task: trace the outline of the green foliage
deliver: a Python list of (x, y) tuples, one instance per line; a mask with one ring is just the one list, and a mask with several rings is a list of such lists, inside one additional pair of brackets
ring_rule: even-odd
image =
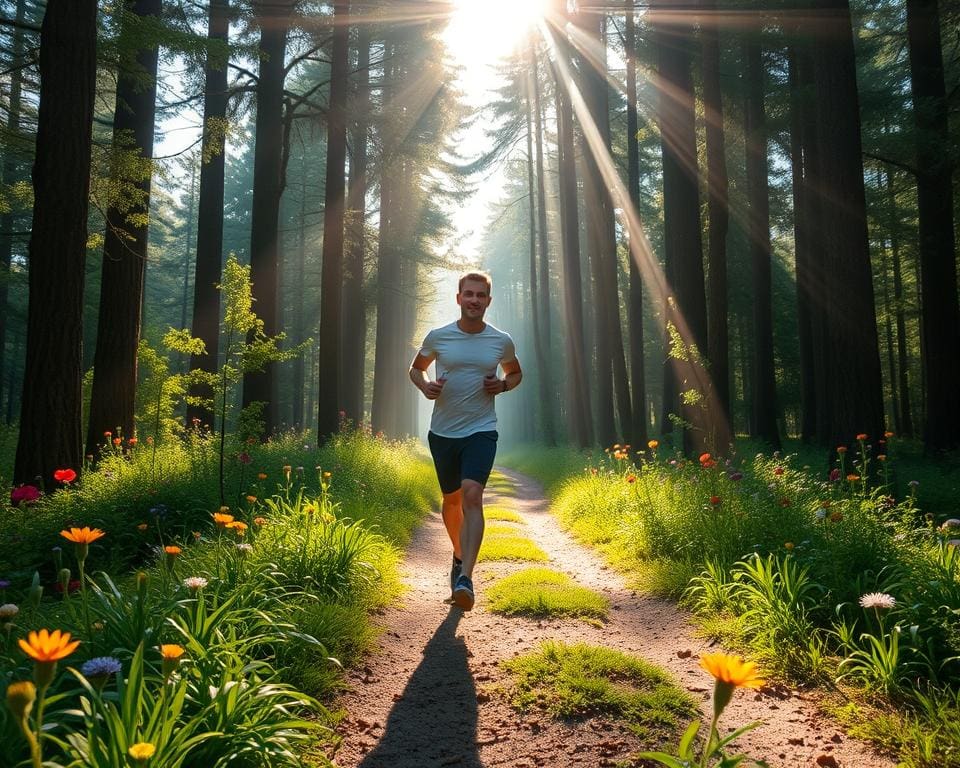
[(502, 663), (503, 667), (515, 678), (510, 694), (512, 703), (518, 710), (543, 709), (557, 718), (600, 716), (620, 720), (632, 731), (652, 744), (661, 743), (671, 737), (679, 718), (692, 717), (697, 710), (693, 700), (673, 682), (667, 673), (644, 661), (612, 649), (581, 644), (569, 645), (548, 640), (538, 649)]
[(505, 560), (522, 561), (545, 561), (549, 559), (546, 553), (528, 538), (515, 534), (496, 534), (485, 536), (478, 555), (478, 562)]

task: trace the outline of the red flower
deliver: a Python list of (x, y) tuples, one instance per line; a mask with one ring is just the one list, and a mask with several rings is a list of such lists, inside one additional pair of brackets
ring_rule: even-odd
[(859, 441), (864, 441), (868, 439), (868, 435), (865, 433), (859, 433), (855, 438)]
[(781, 498), (779, 502), (781, 507), (785, 508), (790, 506), (791, 502), (788, 498)]
[(710, 497), (710, 503), (715, 506), (720, 504), (722, 499), (718, 496), (715, 495)]
[[(73, 579), (68, 582), (67, 589), (69, 593), (72, 593), (80, 590), (81, 584), (80, 580), (76, 579)], [(59, 583), (54, 584), (54, 589), (59, 593), (63, 593), (64, 587), (62, 583), (58, 582)]]
[(113, 444), (116, 446), (120, 446), (123, 440), (119, 437), (113, 439)]
[(38, 500), (41, 495), (39, 489), (31, 485), (21, 485), (11, 490), (11, 504), (16, 505), (23, 503), (30, 503)]
[(132, 447), (136, 445), (138, 443), (138, 439), (136, 437), (132, 437), (128, 439), (128, 445)]
[(67, 468), (65, 469), (59, 469), (54, 471), (53, 476), (54, 480), (61, 483), (68, 484), (74, 481), (78, 475), (76, 473), (73, 469)]
[(784, 468), (779, 466), (774, 469), (774, 475), (779, 476), (784, 475)]
[(841, 474), (839, 468), (835, 468), (830, 471), (829, 475), (829, 479), (831, 482), (835, 482), (839, 480)]
[(702, 453), (699, 458), (699, 462), (703, 465), (708, 463), (711, 459), (711, 453)]

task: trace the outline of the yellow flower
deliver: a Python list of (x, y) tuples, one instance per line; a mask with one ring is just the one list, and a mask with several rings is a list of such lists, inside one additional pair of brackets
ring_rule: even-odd
[(18, 642), (22, 650), (33, 659), (38, 662), (56, 662), (72, 654), (80, 644), (79, 640), (71, 641), (71, 634), (58, 629), (51, 632), (42, 628), (39, 632), (31, 631), (26, 640), (20, 638)]
[(136, 761), (145, 761), (151, 758), (156, 753), (156, 747), (152, 744), (148, 742), (139, 742), (129, 747), (128, 752), (129, 757)]
[(216, 525), (222, 528), (234, 521), (233, 515), (232, 515), (219, 512), (211, 514)]
[(230, 510), (231, 509), (227, 506), (221, 506), (218, 511), (219, 513), (224, 514), (229, 514)]
[(654, 450), (658, 449), (659, 443), (657, 440), (649, 440), (647, 445), (649, 449)]
[(77, 544), (84, 544), (88, 545), (105, 535), (105, 532), (96, 528), (92, 529), (88, 527), (80, 528), (75, 527), (60, 532), (60, 535), (66, 539)]
[(329, 480), (332, 476), (331, 472), (325, 470), (322, 474), (322, 478), (325, 480)]
[(285, 474), (289, 474), (290, 473), (292, 469), (291, 465), (284, 465), (282, 469)]
[(161, 654), (164, 659), (178, 659), (185, 653), (185, 649), (181, 645), (175, 644), (162, 644), (160, 647)]
[(723, 653), (701, 655), (700, 666), (715, 678), (714, 699), (714, 717), (715, 721), (729, 702), (735, 688), (740, 687), (758, 688), (763, 685), (764, 681), (757, 673), (756, 665), (752, 662), (745, 662), (740, 657)]

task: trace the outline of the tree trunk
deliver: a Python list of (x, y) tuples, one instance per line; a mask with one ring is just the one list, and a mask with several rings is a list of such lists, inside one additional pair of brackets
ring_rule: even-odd
[(796, 277), (800, 391), (801, 405), (800, 433), (803, 440), (808, 442), (816, 439), (816, 390), (813, 312), (815, 293), (813, 263), (816, 257), (812, 250), (810, 210), (811, 192), (808, 187), (807, 178), (811, 147), (813, 106), (810, 97), (810, 58), (806, 48), (794, 43), (788, 49), (790, 100), (790, 126), (795, 268)]
[(318, 439), (323, 442), (337, 433), (340, 422), (341, 395), (339, 386), (341, 373), (342, 309), (341, 297), (343, 277), (344, 241), (346, 134), (346, 107), (349, 69), (349, 0), (334, 0), (332, 56), (330, 78), (331, 85), (327, 113), (327, 152), (322, 263), (318, 407)]
[[(88, 454), (96, 455), (104, 445), (104, 432), (112, 432), (115, 439), (133, 437), (137, 368), (137, 357), (140, 335), (149, 228), (145, 220), (140, 226), (130, 221), (131, 216), (148, 217), (152, 168), (135, 185), (141, 199), (128, 210), (112, 206), (106, 213), (107, 226), (104, 241), (97, 337), (86, 446)], [(152, 162), (154, 134), (158, 48), (156, 44), (138, 51), (136, 71), (119, 71), (118, 76), (113, 141), (114, 151), (135, 152), (139, 158)], [(161, 0), (134, 0), (125, 11), (142, 18), (160, 16)], [(150, 83), (145, 88), (142, 81), (144, 72)], [(133, 146), (128, 144), (130, 134), (133, 138)]]
[(774, 449), (779, 449), (780, 443), (777, 425), (776, 391), (772, 315), (771, 245), (770, 241), (767, 154), (767, 142), (765, 122), (762, 49), (759, 40), (750, 39), (743, 46), (746, 98), (745, 109), (746, 189), (748, 204), (747, 228), (750, 246), (753, 293), (752, 307), (755, 362), (753, 368), (755, 379), (752, 404), (753, 414), (752, 434)]
[(847, 0), (823, 0), (815, 6), (820, 12), (816, 21), (817, 47), (813, 62), (814, 108), (816, 157), (811, 158), (808, 188), (820, 198), (810, 221), (817, 221), (818, 237), (815, 247), (826, 268), (813, 272), (822, 276), (823, 286), (816, 309), (820, 325), (815, 339), (822, 353), (817, 397), (818, 437), (831, 446), (849, 443), (857, 433), (867, 433), (875, 438), (884, 430), (880, 362), (866, 217), (859, 108), (851, 17)]
[(716, 394), (718, 426), (722, 431), (718, 434), (717, 444), (725, 449), (732, 441), (732, 433), (729, 428), (730, 420), (728, 300), (727, 254), (726, 243), (729, 220), (728, 180), (725, 152), (725, 134), (720, 69), (719, 27), (715, 0), (702, 0), (701, 38), (703, 105), (705, 120), (707, 176), (708, 248), (709, 280), (708, 291), (708, 344), (711, 376)]
[[(193, 304), (192, 335), (205, 343), (206, 355), (191, 355), (190, 368), (213, 374), (219, 369), (219, 339), (220, 293), (218, 289), (222, 272), (224, 189), (225, 164), (224, 131), (228, 98), (227, 93), (228, 84), (226, 50), (220, 54), (208, 49), (205, 73), (202, 149), (198, 209), (197, 238)], [(225, 47), (228, 41), (229, 27), (229, 0), (211, 0), (208, 21), (208, 45)], [(187, 404), (187, 423), (209, 424), (214, 428), (214, 412), (210, 406)], [(213, 391), (210, 386), (194, 386), (190, 395), (212, 401)]]
[[(888, 259), (887, 238), (881, 237), (879, 241), (880, 257), (880, 279), (882, 284), (883, 302), (885, 351), (887, 360), (891, 392), (891, 411), (895, 433), (902, 435), (902, 420), (899, 408), (900, 401), (898, 395), (898, 377), (894, 350), (893, 329), (893, 316), (895, 312), (891, 299), (890, 281)], [(879, 164), (876, 169), (876, 186), (878, 194), (882, 195), (884, 191), (884, 184)]]
[[(187, 227), (183, 259), (184, 264), (182, 277), (183, 283), (181, 297), (181, 314), (179, 328), (186, 330), (189, 300), (190, 272), (191, 265), (196, 260), (191, 258), (192, 253), (194, 218), (196, 199), (196, 163), (191, 161), (191, 171), (187, 217)], [(182, 374), (187, 368), (188, 360), (181, 354), (178, 369)]]
[[(304, 300), (306, 272), (305, 266), (306, 258), (307, 173), (306, 152), (301, 145), (301, 176), (300, 207), (297, 225), (296, 277), (293, 305), (292, 336), (296, 343), (300, 344), (306, 335), (304, 328)], [(292, 423), (295, 430), (299, 432), (306, 428), (303, 411), (304, 407), (305, 374), (304, 357), (306, 352), (302, 351), (292, 360)]]
[(361, 18), (357, 26), (357, 70), (355, 83), (349, 181), (347, 223), (347, 258), (343, 289), (343, 357), (342, 400), (346, 416), (357, 427), (364, 421), (364, 377), (367, 323), (363, 288), (366, 242), (367, 151), (370, 102), (370, 37), (369, 22)]
[(14, 482), (52, 486), (53, 471), (60, 468), (82, 468), (81, 386), (82, 372), (82, 324), (91, 144), (96, 75), (97, 3), (93, 0), (76, 0), (66, 3), (50, 3), (43, 18), (40, 39), (39, 64), (41, 81), (35, 158), (32, 173), (34, 193), (32, 232), (29, 247), (29, 302), (25, 366)]
[(907, 338), (902, 275), (900, 240), (900, 222), (897, 210), (892, 171), (886, 168), (886, 189), (888, 224), (890, 236), (894, 286), (893, 285), (896, 320), (898, 374), (899, 378), (899, 409), (901, 423), (898, 427), (901, 437), (912, 437), (914, 433), (909, 376), (910, 368), (907, 347)]
[[(666, 305), (666, 320), (675, 328), (684, 349), (674, 351), (670, 361), (671, 375), (665, 374), (664, 401), (667, 408), (669, 399), (681, 394), (680, 414), (689, 427), (684, 432), (684, 449), (690, 454), (713, 448), (715, 435), (710, 423), (709, 405), (712, 392), (707, 373), (697, 358), (707, 354), (707, 331), (701, 231), (699, 208), (696, 135), (690, 46), (691, 19), (678, 19), (674, 11), (661, 0), (651, 5), (651, 22), (658, 40), (659, 116), (663, 162), (664, 247), (667, 277), (674, 293)], [(673, 389), (665, 382), (672, 379)]]
[[(284, 61), (287, 33), (292, 4), (287, 0), (270, 3), (258, 0), (254, 7), (260, 30), (259, 54), (260, 64), (256, 96), (257, 106), (253, 193), (251, 208), (251, 231), (250, 262), (256, 313), (263, 321), (263, 331), (268, 336), (275, 336), (279, 330), (278, 288), (279, 260), (278, 219), (282, 191), (284, 130), (283, 97), (285, 74)], [(263, 420), (265, 436), (272, 436), (278, 425), (276, 363), (268, 363), (263, 371), (244, 374), (242, 407), (263, 403)]]
[(546, 177), (547, 169), (544, 160), (543, 146), (544, 142), (543, 112), (537, 51), (533, 49), (532, 71), (534, 106), (534, 124), (536, 147), (537, 207), (539, 246), (539, 294), (537, 298), (541, 328), (541, 336), (545, 357), (544, 373), (546, 378), (547, 396), (543, 406), (550, 421), (549, 431), (545, 423), (548, 444), (556, 440), (557, 393), (554, 384), (554, 367), (552, 363), (551, 344), (551, 307), (550, 290), (549, 235), (547, 221)]
[[(26, 4), (25, 0), (17, 0), (11, 59), (9, 104), (6, 125), (9, 143), (5, 148), (0, 181), (4, 186), (9, 186), (20, 178), (16, 152), (12, 144), (20, 130), (21, 97), (22, 89), (22, 61), (24, 53), (24, 32), (21, 26), (24, 22)], [(9, 357), (6, 353), (6, 344), (8, 313), (8, 297), (15, 218), (11, 210), (7, 209), (0, 216), (0, 404), (4, 394), (11, 400), (14, 392), (5, 386), (4, 368)]]
[(927, 391), (924, 442), (927, 449), (942, 450), (956, 448), (960, 443), (960, 401), (956, 394), (956, 383), (960, 377), (960, 305), (958, 301), (955, 238), (953, 219), (952, 152), (941, 45), (941, 29), (937, 0), (907, 0), (906, 4), (914, 119), (916, 127), (917, 190), (921, 284), (921, 310), (923, 319), (925, 380)]
[[(564, 296), (564, 315), (566, 323), (567, 362), (569, 387), (568, 408), (574, 441), (581, 449), (590, 446), (594, 437), (587, 380), (587, 358), (585, 353), (579, 222), (572, 110), (570, 97), (571, 79), (569, 73), (570, 47), (562, 27), (554, 31), (558, 47), (558, 61), (555, 68), (559, 167), (560, 209)], [(566, 18), (565, 4), (558, 2), (559, 17)]]
[[(530, 68), (527, 77), (525, 94), (528, 200), (529, 222), (529, 308), (532, 324), (532, 332), (536, 363), (537, 390), (539, 394), (539, 404), (532, 409), (539, 414), (539, 441), (549, 446), (556, 445), (549, 380), (550, 376), (544, 344), (539, 298), (537, 247), (538, 241), (538, 220), (545, 220), (545, 212), (539, 211), (536, 202), (539, 198), (538, 189), (541, 185), (536, 183), (533, 132), (533, 94), (536, 71), (535, 54), (531, 41), (529, 50)], [(541, 247), (544, 241), (540, 238)]]

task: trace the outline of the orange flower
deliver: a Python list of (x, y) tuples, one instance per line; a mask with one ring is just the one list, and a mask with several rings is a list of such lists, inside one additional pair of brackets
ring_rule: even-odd
[(185, 653), (185, 649), (180, 644), (162, 644), (160, 647), (161, 654), (164, 659), (178, 659)]
[(711, 459), (711, 453), (704, 453), (699, 456), (699, 461), (702, 465), (708, 463)]
[(145, 532), (148, 528), (149, 527), (147, 523), (143, 522), (137, 525), (137, 529), (141, 532)]
[(836, 511), (830, 514), (830, 520), (833, 522), (840, 522), (843, 518), (842, 512)]
[(116, 446), (120, 446), (122, 443), (122, 439), (119, 437), (117, 437), (113, 439), (113, 444)]
[(268, 477), (266, 473), (260, 472), (257, 476), (258, 480), (262, 481), (267, 479), (267, 477)]
[(169, 555), (176, 556), (182, 554), (182, 549), (178, 546), (173, 545), (169, 545), (164, 547), (164, 552)]
[(658, 449), (659, 443), (657, 440), (649, 440), (647, 445), (649, 449), (654, 450)]
[(17, 640), (21, 649), (31, 658), (40, 663), (46, 663), (55, 662), (65, 658), (73, 653), (81, 642), (77, 640), (71, 641), (71, 634), (58, 629), (51, 632), (42, 628), (39, 632), (31, 631), (26, 640), (22, 639)]
[(880, 462), (885, 462), (887, 458), (886, 454), (881, 454), (877, 456), (877, 460)]
[(889, 439), (895, 436), (895, 433), (891, 431), (885, 431), (884, 436), (885, 438)]
[(861, 479), (859, 475), (852, 473), (846, 476), (847, 481), (852, 482), (856, 482), (860, 480)]
[(138, 443), (138, 439), (134, 437), (132, 437), (128, 439), (128, 445), (132, 447), (136, 445)]
[(254, 495), (247, 495), (246, 498), (247, 502), (251, 504), (255, 503), (257, 501), (257, 497)]
[(847, 450), (848, 450), (846, 446), (838, 446), (836, 450), (838, 454), (843, 454), (847, 452)]
[(785, 542), (784, 547), (789, 551), (793, 550), (795, 545), (794, 546), (793, 542), (787, 541), (789, 542)]
[(96, 528), (92, 529), (88, 527), (80, 528), (73, 527), (68, 530), (61, 530), (60, 535), (66, 539), (77, 544), (84, 544), (88, 545), (105, 535), (105, 532)]
[(233, 515), (218, 512), (212, 514), (213, 520), (217, 526), (222, 528), (234, 521)]
[(227, 524), (226, 528), (234, 530), (238, 536), (243, 536), (247, 530), (248, 526), (245, 522), (239, 521), (234, 521)]
[(260, 516), (258, 516), (253, 519), (253, 523), (258, 526), (264, 526), (267, 522), (267, 518)]
[(720, 504), (722, 499), (718, 496), (714, 495), (710, 497), (710, 503), (715, 506)]
[(636, 477), (635, 475), (631, 473), (626, 476), (626, 482), (631, 484), (635, 482), (637, 478)]
[(859, 441), (864, 441), (868, 439), (868, 435), (865, 433), (859, 433), (855, 438)]

